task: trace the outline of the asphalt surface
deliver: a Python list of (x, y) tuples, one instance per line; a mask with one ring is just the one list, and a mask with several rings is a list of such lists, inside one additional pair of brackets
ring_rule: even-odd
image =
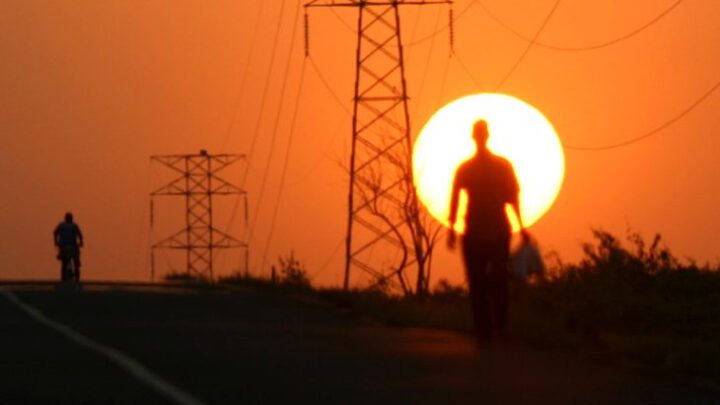
[[(51, 319), (65, 325), (95, 341), (115, 349), (136, 360), (156, 374), (207, 404), (322, 403), (465, 404), (562, 403), (720, 403), (720, 394), (709, 387), (645, 369), (612, 363), (600, 364), (576, 355), (535, 351), (517, 345), (478, 349), (469, 336), (438, 330), (387, 327), (349, 317), (338, 308), (303, 297), (289, 297), (246, 290), (215, 290), (113, 285), (85, 286), (81, 292), (58, 291), (51, 285), (12, 285), (4, 287)], [(0, 299), (0, 403), (15, 404), (33, 403), (114, 404), (171, 403), (166, 397), (108, 360), (80, 346), (55, 331), (34, 321), (6, 299)]]

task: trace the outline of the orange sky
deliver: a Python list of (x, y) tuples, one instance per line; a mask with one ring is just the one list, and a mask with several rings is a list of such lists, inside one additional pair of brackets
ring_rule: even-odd
[[(149, 167), (149, 155), (198, 151), (247, 153), (254, 134), (258, 134), (246, 183), (253, 220), (252, 271), (260, 274), (283, 161), (290, 130), (290, 119), (303, 66), (302, 21), (297, 25), (292, 50), (293, 24), (299, 2), (288, 0), (279, 22), (281, 1), (175, 1), (171, 6), (157, 1), (83, 0), (64, 2), (5, 0), (0, 5), (0, 184), (6, 195), (0, 202), (0, 278), (55, 278), (57, 274), (50, 233), (67, 209), (72, 210), (86, 235), (85, 274), (88, 279), (148, 279), (148, 192), (162, 179), (162, 170)], [(618, 142), (652, 130), (684, 110), (719, 81), (720, 2), (685, 1), (657, 23), (627, 40), (596, 50), (568, 52), (534, 46), (501, 90), (538, 107), (554, 124), (564, 143), (587, 146)], [(720, 171), (717, 167), (720, 94), (713, 94), (680, 121), (647, 140), (619, 149), (600, 152), (566, 151), (566, 181), (554, 208), (531, 229), (545, 248), (558, 250), (565, 260), (576, 260), (592, 226), (623, 234), (628, 225), (646, 235), (660, 231), (677, 255), (716, 262)], [(285, 188), (268, 254), (268, 263), (292, 249), (318, 283), (337, 284), (342, 280), (343, 251), (337, 248), (345, 233), (347, 180), (341, 166), (348, 158), (351, 120), (343, 108), (351, 109), (355, 35), (342, 23), (354, 24), (357, 11), (316, 9), (310, 12), (311, 57), (345, 106), (339, 105), (307, 61)], [(454, 6), (456, 16), (469, 7), (455, 24), (455, 57), (450, 58), (447, 33), (405, 49), (413, 136), (435, 110), (451, 100), (471, 93), (493, 90), (528, 45), (497, 22), (471, 0), (457, 0)], [(612, 1), (598, 2), (561, 1), (538, 41), (562, 47), (584, 47), (617, 38), (643, 25), (674, 4), (675, 0)], [(556, 1), (552, 0), (483, 0), (484, 5), (509, 26), (531, 38)], [(408, 7), (403, 13), (403, 35), (407, 43), (422, 38), (447, 22), (447, 6)], [(461, 281), (460, 260), (441, 248), (432, 275)], [(270, 68), (272, 41), (279, 24), (280, 32), (274, 67)], [(280, 97), (288, 56), (290, 67), (284, 98)], [(269, 158), (269, 169), (265, 191), (259, 184)], [(272, 154), (270, 148), (276, 116), (279, 122)], [(266, 106), (259, 103), (269, 74)], [(223, 268), (232, 268), (235, 259), (225, 254)], [(237, 182), (244, 176), (238, 169), (227, 174)], [(461, 68), (461, 61), (471, 70), (474, 80)], [(257, 22), (255, 47), (250, 42)], [(233, 202), (220, 204), (228, 211)]]

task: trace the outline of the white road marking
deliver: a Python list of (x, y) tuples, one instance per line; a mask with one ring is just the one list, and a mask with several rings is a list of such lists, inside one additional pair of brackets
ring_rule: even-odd
[(189, 405), (200, 405), (204, 403), (177, 387), (168, 381), (155, 374), (140, 363), (116, 349), (96, 342), (67, 326), (49, 318), (36, 308), (24, 302), (12, 292), (0, 287), (0, 294), (38, 323), (48, 327), (79, 345), (108, 359), (113, 363), (126, 371), (134, 377), (168, 399), (178, 404)]

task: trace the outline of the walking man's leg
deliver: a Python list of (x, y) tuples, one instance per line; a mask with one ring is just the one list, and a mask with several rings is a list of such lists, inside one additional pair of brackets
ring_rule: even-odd
[(492, 303), (493, 321), (496, 330), (502, 335), (506, 332), (509, 318), (509, 282), (508, 269), (509, 241), (505, 240), (500, 240), (493, 250), (488, 270), (488, 286)]
[(492, 334), (492, 316), (489, 296), (483, 269), (476, 268), (470, 275), (469, 286), (470, 284), (470, 297), (472, 305), (474, 325), (478, 339), (482, 341), (486, 341), (490, 339)]
[(473, 314), (473, 318), (476, 335), (480, 342), (487, 342), (492, 336), (492, 311), (486, 276), (486, 270), (488, 261), (483, 248), (476, 243), (465, 241), (463, 244), (463, 254)]

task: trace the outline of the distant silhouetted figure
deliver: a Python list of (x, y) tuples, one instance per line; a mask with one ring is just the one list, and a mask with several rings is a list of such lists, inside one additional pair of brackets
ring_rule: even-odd
[[(80, 249), (83, 245), (83, 235), (78, 225), (73, 222), (73, 214), (69, 212), (65, 214), (65, 220), (57, 225), (53, 233), (53, 240), (55, 245), (58, 249), (58, 257), (61, 261), (61, 281), (73, 280), (79, 281), (80, 275)], [(72, 260), (75, 270), (74, 274), (67, 273), (67, 263)]]
[(456, 172), (452, 188), (449, 217), (450, 227), (448, 238), (448, 247), (454, 249), (456, 237), (453, 227), (457, 218), (460, 190), (467, 192), (467, 211), (465, 219), (465, 232), (462, 238), (462, 251), (470, 293), (476, 332), (480, 343), (489, 341), (494, 331), (504, 336), (508, 321), (509, 310), (508, 283), (508, 261), (510, 244), (511, 228), (505, 209), (505, 204), (511, 204), (518, 218), (523, 237), (527, 240), (529, 236), (522, 225), (518, 200), (519, 187), (512, 165), (505, 159), (491, 153), (486, 146), (489, 135), (486, 121), (480, 120), (475, 123), (473, 130), (473, 139), (477, 146), (477, 153), (461, 165)]

